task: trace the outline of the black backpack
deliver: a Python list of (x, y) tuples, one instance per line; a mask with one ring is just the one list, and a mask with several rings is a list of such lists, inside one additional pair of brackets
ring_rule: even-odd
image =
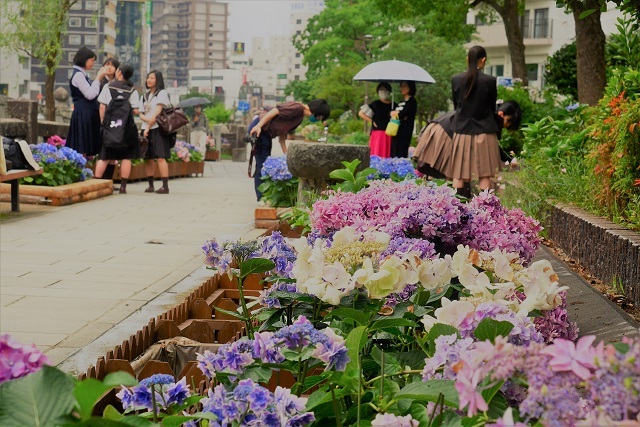
[(133, 109), (129, 101), (134, 88), (129, 88), (120, 86), (112, 87), (110, 83), (109, 89), (111, 93), (112, 100), (108, 105), (105, 113), (101, 129), (102, 133), (102, 142), (106, 148), (117, 150), (121, 150), (129, 148), (138, 142), (137, 129), (133, 116)]

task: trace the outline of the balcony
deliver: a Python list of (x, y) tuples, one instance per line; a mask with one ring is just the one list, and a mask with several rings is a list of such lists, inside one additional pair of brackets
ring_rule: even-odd
[(551, 39), (553, 35), (553, 20), (549, 19), (541, 19), (537, 20), (523, 20), (521, 27), (524, 39)]

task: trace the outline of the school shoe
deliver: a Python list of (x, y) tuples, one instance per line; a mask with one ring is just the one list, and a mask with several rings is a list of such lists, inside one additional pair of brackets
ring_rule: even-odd
[(162, 187), (154, 192), (157, 194), (169, 194), (169, 189), (166, 187)]
[(143, 192), (148, 193), (154, 193), (155, 191), (154, 187), (150, 186)]

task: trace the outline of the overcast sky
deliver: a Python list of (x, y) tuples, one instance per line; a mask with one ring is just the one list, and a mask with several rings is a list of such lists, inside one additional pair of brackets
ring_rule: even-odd
[[(290, 33), (290, 24), (291, 4), (295, 1), (287, 0), (221, 0), (229, 4), (229, 40), (231, 43), (238, 42), (245, 42), (246, 46), (246, 51), (250, 53), (251, 45), (252, 37), (265, 37), (265, 39), (273, 35), (285, 35)], [(294, 3), (301, 3), (299, 0)]]

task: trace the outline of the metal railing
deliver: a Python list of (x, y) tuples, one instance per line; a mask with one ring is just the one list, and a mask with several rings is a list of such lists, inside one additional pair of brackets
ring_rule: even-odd
[(552, 38), (553, 32), (553, 19), (539, 19), (537, 20), (523, 20), (521, 26), (523, 37), (525, 39), (539, 39)]

